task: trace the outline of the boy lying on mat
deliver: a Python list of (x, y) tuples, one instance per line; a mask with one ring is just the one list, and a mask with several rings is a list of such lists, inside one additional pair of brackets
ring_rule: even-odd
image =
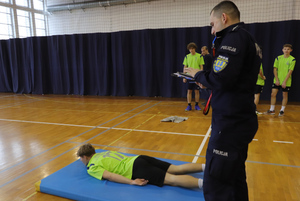
[(179, 165), (173, 165), (167, 162), (163, 161), (144, 155), (139, 155), (130, 157), (115, 151), (108, 151), (100, 153), (96, 153), (94, 147), (89, 143), (81, 146), (77, 152), (77, 155), (87, 167), (87, 173), (94, 177), (101, 180), (105, 179), (110, 181), (127, 184), (144, 186), (149, 183), (160, 187), (164, 185), (178, 186), (188, 188), (202, 188), (203, 180), (189, 175), (184, 175), (184, 174), (204, 171), (205, 164), (190, 163)]

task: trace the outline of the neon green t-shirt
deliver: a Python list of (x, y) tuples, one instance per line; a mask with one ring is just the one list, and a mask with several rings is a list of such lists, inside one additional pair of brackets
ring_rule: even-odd
[(204, 65), (205, 63), (204, 64), (204, 59), (202, 55), (198, 53), (195, 53), (195, 55), (192, 55), (191, 53), (185, 56), (187, 57), (184, 58), (183, 65), (184, 65), (188, 67), (191, 67), (195, 69), (199, 69), (199, 70), (201, 69), (200, 65)]
[[(264, 86), (265, 85), (265, 81), (259, 74), (258, 77), (256, 85)], [(262, 70), (263, 73), (263, 68), (261, 63), (260, 69)]]
[[(293, 72), (295, 65), (296, 61), (294, 57), (290, 55), (288, 58), (284, 58), (284, 55), (279, 55), (275, 60), (274, 64), (274, 68), (277, 68), (278, 70), (278, 78), (281, 86), (289, 71), (290, 70), (292, 70)], [(292, 78), (292, 76), (290, 76), (286, 83), (286, 86), (289, 87), (291, 86)], [(276, 83), (276, 80), (274, 76), (274, 83)]]
[(114, 151), (107, 151), (105, 152), (97, 153), (93, 155), (89, 162), (87, 166), (88, 171), (87, 169), (88, 174), (102, 181), (102, 177), (105, 170), (109, 171), (109, 172), (124, 176), (125, 177), (129, 179), (132, 179), (133, 164), (135, 160), (138, 156), (129, 157), (118, 152)]

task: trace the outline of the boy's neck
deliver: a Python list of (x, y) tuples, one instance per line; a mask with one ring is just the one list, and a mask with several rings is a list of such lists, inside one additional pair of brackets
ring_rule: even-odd
[(291, 54), (284, 54), (284, 58), (288, 58), (290, 55)]

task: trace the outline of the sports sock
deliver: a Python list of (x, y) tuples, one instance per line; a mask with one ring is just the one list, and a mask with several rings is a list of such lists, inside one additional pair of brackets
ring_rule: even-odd
[(280, 111), (283, 111), (284, 113), (285, 107), (286, 106), (282, 106)]
[(195, 102), (195, 106), (199, 105), (198, 104), (198, 102)]
[(191, 106), (191, 103), (188, 103), (189, 106)]
[(205, 164), (202, 164), (202, 169), (204, 173), (205, 168)]
[(200, 189), (203, 187), (203, 180), (199, 178), (198, 181), (198, 185)]
[(275, 109), (275, 105), (271, 105), (270, 110), (270, 111), (274, 111)]

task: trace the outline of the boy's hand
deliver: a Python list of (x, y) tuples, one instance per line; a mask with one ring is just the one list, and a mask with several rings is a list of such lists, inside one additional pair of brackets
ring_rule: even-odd
[(148, 180), (142, 179), (136, 178), (138, 179), (132, 180), (131, 185), (136, 185), (143, 186), (147, 184), (148, 182)]
[(186, 83), (187, 81), (187, 79), (183, 78), (183, 83)]
[(286, 87), (286, 82), (283, 82), (281, 86), (284, 90)]
[(279, 80), (278, 79), (275, 83), (276, 86), (279, 86), (280, 84)]

